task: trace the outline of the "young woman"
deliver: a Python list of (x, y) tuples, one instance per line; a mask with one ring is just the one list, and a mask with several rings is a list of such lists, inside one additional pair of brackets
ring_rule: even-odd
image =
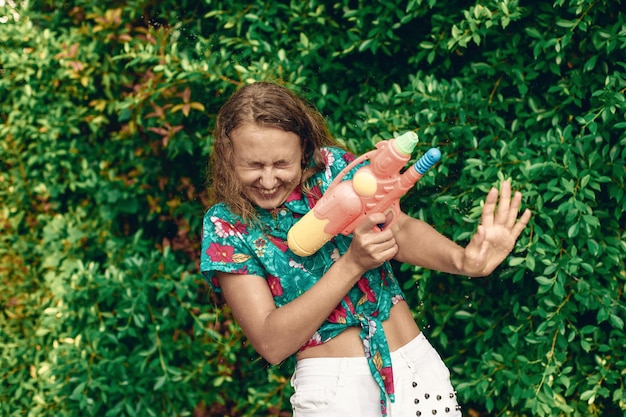
[(391, 259), (454, 274), (476, 277), (488, 275), (507, 257), (531, 216), (527, 209), (518, 220), (521, 193), (511, 194), (510, 183), (504, 182), (500, 191), (493, 189), (487, 194), (480, 225), (467, 247), (462, 248), (423, 222), (402, 214), (392, 226), (380, 229), (374, 226), (386, 222), (383, 214), (370, 215), (350, 236), (338, 235), (310, 257), (300, 257), (289, 250), (286, 242), (289, 229), (312, 208), (334, 179), (355, 157), (341, 148), (332, 140), (321, 115), (293, 92), (276, 84), (262, 82), (244, 86), (232, 96), (218, 114), (210, 165), (214, 204), (205, 214), (202, 241), (201, 270), (216, 291), (222, 291), (226, 301), (246, 336), (260, 355), (274, 365), (295, 354), (297, 361), (292, 383), (296, 390), (291, 400), (295, 417), (372, 416), (461, 415), (448, 370), (415, 322), (389, 263)]

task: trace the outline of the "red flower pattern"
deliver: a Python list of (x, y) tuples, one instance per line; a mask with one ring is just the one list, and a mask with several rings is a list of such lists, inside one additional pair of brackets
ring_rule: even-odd
[(344, 153), (342, 159), (348, 164), (352, 163), (356, 158), (356, 157), (354, 154), (350, 153)]
[(394, 393), (395, 389), (394, 388), (394, 384), (392, 368), (390, 367), (384, 367), (379, 370), (385, 386), (385, 388), (388, 393)]
[(268, 236), (269, 240), (280, 250), (283, 252), (287, 252), (288, 248), (288, 244), (287, 241), (273, 236)]
[(301, 200), (302, 196), (299, 188), (296, 188), (287, 198), (285, 201), (285, 202), (289, 202), (299, 200)]
[(224, 245), (212, 242), (206, 251), (206, 253), (210, 258), (214, 262), (220, 262), (233, 263), (234, 248), (232, 246)]
[(280, 278), (277, 277), (272, 275), (268, 275), (267, 280), (271, 292), (274, 297), (283, 295), (284, 291), (282, 285), (280, 281)]
[(328, 317), (328, 321), (332, 323), (346, 323), (346, 318), (347, 314), (345, 309), (343, 306), (339, 305)]
[(351, 313), (351, 314), (355, 314), (356, 312), (355, 308), (351, 300), (347, 294), (344, 298), (344, 301), (348, 307), (348, 308)]
[(362, 277), (358, 282), (357, 284), (359, 289), (364, 293), (367, 298), (367, 302), (368, 301), (373, 303), (376, 302), (376, 296), (374, 292), (372, 290), (369, 284), (369, 281), (364, 277)]
[(310, 191), (306, 194), (306, 198), (308, 207), (314, 207), (317, 202), (321, 199), (322, 195), (321, 189), (318, 185), (314, 185), (316, 186), (311, 187)]

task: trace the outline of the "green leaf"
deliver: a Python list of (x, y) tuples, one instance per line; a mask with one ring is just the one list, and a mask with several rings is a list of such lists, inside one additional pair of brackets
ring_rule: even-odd
[(454, 317), (459, 319), (466, 320), (470, 319), (474, 314), (465, 310), (458, 310), (454, 313)]
[(542, 276), (538, 276), (534, 279), (542, 286), (552, 286), (556, 280)]
[(573, 224), (568, 228), (567, 233), (568, 238), (573, 238), (577, 236), (579, 232), (580, 228), (580, 224), (577, 222)]
[(615, 314), (610, 314), (609, 319), (610, 323), (616, 328), (622, 330), (624, 329), (624, 319)]
[(153, 391), (159, 391), (164, 385), (166, 381), (167, 383), (167, 378), (166, 376), (162, 376), (157, 378), (153, 387)]

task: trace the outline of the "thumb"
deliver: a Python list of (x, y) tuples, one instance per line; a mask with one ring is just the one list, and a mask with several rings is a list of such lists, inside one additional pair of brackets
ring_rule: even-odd
[(486, 237), (487, 233), (483, 225), (479, 225), (476, 232), (465, 249), (466, 256), (469, 256), (469, 258), (475, 259), (479, 258), (484, 255), (486, 251), (486, 246), (482, 244), (486, 241)]
[(370, 228), (376, 230), (381, 230), (384, 226), (387, 221), (387, 217), (385, 214), (381, 213), (375, 213), (371, 215), (367, 218), (371, 221)]
[(476, 245), (478, 246), (482, 244), (485, 241), (486, 237), (486, 232), (484, 226), (480, 225), (479, 225), (476, 232), (471, 241), (471, 243)]
[(379, 225), (384, 224), (386, 219), (385, 215), (381, 213), (373, 213), (365, 218), (365, 219), (357, 228), (361, 232), (365, 232), (374, 230), (380, 230)]

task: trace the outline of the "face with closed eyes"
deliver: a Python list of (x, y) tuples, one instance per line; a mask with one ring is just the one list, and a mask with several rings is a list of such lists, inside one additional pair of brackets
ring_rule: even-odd
[(235, 129), (229, 135), (233, 146), (234, 166), (237, 175), (242, 184), (244, 193), (252, 203), (263, 209), (272, 209), (280, 206), (300, 183), (302, 172), (301, 162), (303, 155), (302, 145), (299, 136), (294, 133), (271, 127), (262, 127), (252, 124), (246, 124)]

